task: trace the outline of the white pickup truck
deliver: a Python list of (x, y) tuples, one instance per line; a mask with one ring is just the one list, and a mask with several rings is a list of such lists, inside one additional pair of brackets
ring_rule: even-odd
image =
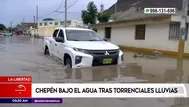
[(113, 44), (108, 42), (104, 39), (97, 33), (94, 31), (90, 29), (74, 28), (67, 28), (61, 27), (55, 29), (53, 35), (50, 37), (44, 37), (43, 42), (43, 46), (44, 54), (46, 55), (50, 55), (62, 60), (64, 65), (65, 66), (69, 68), (92, 67), (91, 66), (113, 65), (117, 65), (122, 64), (124, 55), (122, 51), (119, 48), (119, 47)]

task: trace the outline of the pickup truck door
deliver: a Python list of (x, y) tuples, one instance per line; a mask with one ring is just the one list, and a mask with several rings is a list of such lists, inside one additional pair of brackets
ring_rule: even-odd
[[(57, 46), (55, 46), (56, 54), (59, 59), (63, 60), (64, 50), (64, 42), (57, 42)], [(65, 41), (64, 32), (64, 31), (60, 29), (59, 34), (58, 32), (58, 37), (62, 38), (63, 40), (64, 41)]]
[(55, 39), (58, 35), (59, 29), (55, 29), (57, 30), (54, 30), (54, 32), (52, 36), (52, 39), (50, 39), (50, 44), (49, 49), (50, 47), (50, 53), (54, 56), (56, 56), (56, 52), (55, 48), (57, 44), (56, 43)]

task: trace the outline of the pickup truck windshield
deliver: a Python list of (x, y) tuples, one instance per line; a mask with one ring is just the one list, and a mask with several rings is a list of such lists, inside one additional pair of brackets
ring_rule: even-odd
[(103, 40), (96, 32), (90, 31), (75, 30), (66, 30), (66, 36), (68, 41), (103, 41)]

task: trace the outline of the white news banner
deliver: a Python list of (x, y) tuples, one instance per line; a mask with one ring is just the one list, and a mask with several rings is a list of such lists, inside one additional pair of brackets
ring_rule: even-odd
[(43, 83), (41, 84), (37, 83), (33, 83), (32, 86), (32, 98), (181, 98), (188, 97), (189, 85), (187, 84), (149, 84), (141, 83), (125, 84), (110, 83), (99, 84), (78, 83), (71, 84), (73, 83), (65, 84), (47, 84)]
[(144, 13), (147, 14), (176, 14), (176, 8), (144, 8)]

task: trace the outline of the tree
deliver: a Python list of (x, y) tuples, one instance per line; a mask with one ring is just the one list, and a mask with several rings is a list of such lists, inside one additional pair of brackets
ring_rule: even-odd
[(87, 6), (87, 10), (82, 10), (82, 14), (81, 17), (83, 21), (84, 24), (88, 24), (88, 23), (92, 24), (96, 24), (96, 19), (98, 11), (97, 12), (97, 7), (92, 0), (91, 2), (89, 2)]
[(9, 27), (6, 29), (10, 32), (15, 31), (15, 28), (11, 27)]
[(102, 13), (98, 13), (97, 17), (100, 23), (101, 21), (101, 23), (104, 22), (108, 22), (110, 18), (111, 15), (108, 13), (104, 13), (106, 12)]
[(5, 30), (6, 28), (4, 24), (0, 24), (0, 30)]

